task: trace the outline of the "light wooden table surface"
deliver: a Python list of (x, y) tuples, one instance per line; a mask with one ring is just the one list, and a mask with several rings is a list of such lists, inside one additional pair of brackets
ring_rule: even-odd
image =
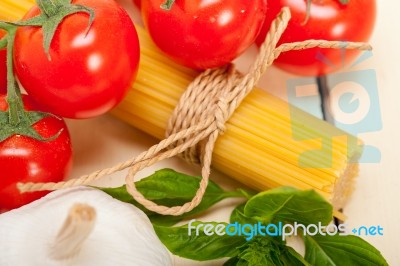
[[(390, 265), (400, 265), (400, 254), (398, 245), (400, 234), (400, 213), (399, 209), (400, 199), (400, 176), (399, 172), (400, 158), (400, 146), (399, 141), (400, 121), (399, 117), (400, 113), (400, 17), (398, 13), (400, 9), (400, 2), (393, 0), (388, 1), (378, 1), (378, 19), (374, 34), (370, 42), (374, 48), (372, 57), (357, 66), (357, 70), (373, 69), (376, 73), (379, 97), (380, 111), (383, 126), (381, 130), (358, 134), (368, 144), (377, 147), (381, 153), (381, 161), (377, 163), (361, 163), (361, 170), (353, 196), (344, 211), (348, 218), (346, 222), (348, 228), (378, 225), (384, 228), (384, 235), (363, 237), (380, 250), (387, 259)], [(110, 116), (106, 115), (99, 118), (81, 121), (68, 121), (72, 136), (75, 153), (75, 161), (72, 178), (102, 168), (107, 167), (132, 157), (156, 143), (156, 140)], [(286, 100), (286, 81), (296, 77), (286, 74), (274, 68), (270, 68), (262, 79), (260, 86)], [(199, 170), (178, 159), (171, 159), (142, 171), (139, 175), (146, 176), (163, 167), (167, 167), (193, 174), (198, 174)], [(204, 216), (203, 220), (227, 221), (233, 202), (228, 201), (219, 204)], [(226, 188), (234, 188), (242, 185), (219, 173), (213, 171), (212, 178)], [(97, 184), (115, 186), (123, 184), (125, 171), (105, 178)], [(196, 263), (174, 257), (175, 265), (219, 265), (221, 262), (205, 263)], [(240, 67), (244, 68), (247, 59), (239, 60)], [(125, 6), (135, 13), (128, 1), (124, 0)]]

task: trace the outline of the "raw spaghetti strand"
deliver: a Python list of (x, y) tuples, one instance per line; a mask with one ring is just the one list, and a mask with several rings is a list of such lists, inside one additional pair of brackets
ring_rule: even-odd
[[(207, 186), (211, 169), (212, 153), (215, 142), (220, 134), (225, 130), (224, 124), (230, 117), (243, 100), (250, 92), (261, 76), (279, 55), (281, 52), (318, 47), (325, 48), (372, 49), (369, 45), (362, 43), (332, 42), (320, 40), (312, 40), (295, 43), (284, 44), (276, 48), (278, 41), (285, 30), (290, 17), (290, 10), (284, 7), (273, 23), (264, 43), (261, 48), (257, 59), (248, 74), (243, 76), (233, 70), (231, 65), (212, 70), (207, 70), (198, 76), (189, 87), (181, 98), (170, 120), (166, 138), (158, 144), (153, 146), (147, 151), (132, 159), (110, 168), (104, 169), (82, 177), (59, 183), (35, 183), (17, 184), (21, 192), (58, 189), (80, 185), (85, 185), (106, 175), (123, 170), (130, 167), (126, 180), (127, 190), (136, 200), (150, 210), (165, 215), (179, 215), (195, 208), (201, 201)], [(202, 165), (202, 178), (199, 189), (192, 201), (181, 206), (169, 207), (158, 205), (146, 199), (136, 188), (134, 182), (134, 177), (137, 172), (161, 160), (181, 154), (188, 160)]]

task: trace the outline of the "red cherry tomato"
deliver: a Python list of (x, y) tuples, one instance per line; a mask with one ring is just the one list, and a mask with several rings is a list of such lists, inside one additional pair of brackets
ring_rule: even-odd
[(140, 10), (141, 6), (141, 0), (133, 0), (134, 3)]
[[(7, 76), (6, 57), (6, 49), (1, 49), (0, 52), (0, 93), (6, 93), (7, 89)], [(0, 31), (0, 39), (4, 36), (4, 32)]]
[(253, 43), (261, 28), (265, 16), (266, 8), (266, 0), (251, 0), (246, 1), (230, 0), (176, 0), (172, 6), (171, 10), (164, 10), (159, 7), (166, 0), (148, 0), (141, 3), (142, 16), (147, 29), (157, 46), (174, 60), (186, 66), (198, 69), (204, 69), (217, 67), (229, 63), (243, 52)]
[[(43, 35), (41, 27), (19, 27), (15, 41), (14, 57), (16, 73), (21, 83), (31, 97), (39, 103), (46, 106), (48, 111), (63, 117), (76, 118), (87, 118), (100, 115), (110, 110), (122, 100), (137, 72), (140, 53), (138, 37), (134, 25), (127, 13), (113, 0), (76, 0), (72, 3), (89, 7), (95, 11), (95, 19), (88, 33), (86, 34), (89, 16), (85, 13), (76, 13), (65, 18), (57, 30), (51, 44), (50, 51), (51, 60), (49, 61), (43, 49)], [(24, 19), (32, 18), (40, 13), (38, 7), (33, 7), (26, 15)]]
[[(43, 137), (48, 138), (53, 136), (62, 130), (61, 134), (54, 140), (44, 142), (20, 135), (13, 135), (0, 143), (0, 212), (16, 208), (33, 201), (47, 194), (49, 192), (31, 192), (20, 194), (15, 185), (19, 182), (56, 182), (61, 181), (67, 176), (72, 164), (72, 152), (71, 143), (67, 127), (63, 120), (51, 116), (43, 119), (34, 124), (33, 128)], [(24, 94), (23, 98), (24, 104), (26, 110), (39, 110), (38, 106), (28, 97)], [(5, 112), (8, 108), (4, 94), (0, 94), (0, 110)]]
[[(306, 17), (306, 0), (277, 0), (269, 2), (266, 19), (262, 30), (256, 41), (260, 45), (264, 40), (272, 21), (277, 15), (282, 7), (288, 6), (291, 11), (292, 17), (287, 29), (280, 40), (279, 44), (306, 40), (311, 39), (320, 39), (332, 41), (347, 41), (364, 42), (368, 40), (373, 30), (376, 14), (376, 5), (375, 0), (350, 0), (347, 5), (343, 5), (337, 0), (311, 1), (310, 15), (308, 21), (304, 24)], [(347, 65), (355, 59), (360, 53), (360, 51), (350, 50), (346, 50), (344, 58), (341, 50), (316, 48), (299, 51), (283, 52), (275, 62), (276, 66), (282, 69), (299, 75), (310, 76), (315, 76), (329, 73), (341, 68), (343, 64)]]

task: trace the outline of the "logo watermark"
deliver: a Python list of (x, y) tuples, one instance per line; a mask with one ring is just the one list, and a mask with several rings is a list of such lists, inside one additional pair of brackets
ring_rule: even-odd
[[(376, 132), (382, 129), (382, 125), (376, 71), (371, 69), (341, 72), (327, 75), (328, 85), (330, 88), (330, 105), (328, 109), (329, 115), (333, 120), (335, 126), (355, 136), (365, 133)], [(287, 88), (288, 100), (291, 105), (299, 107), (312, 114), (319, 116), (318, 112), (321, 111), (315, 109), (315, 103), (320, 101), (317, 82), (315, 78), (295, 78), (287, 81)], [(320, 134), (317, 132), (309, 138), (300, 130), (298, 125), (302, 122), (300, 117), (296, 115), (294, 108), (291, 108), (291, 121), (293, 137), (297, 140), (302, 141), (322, 138), (321, 150), (306, 151), (306, 153), (314, 153), (307, 155), (317, 156), (321, 153), (333, 152), (333, 137), (342, 137), (336, 132), (324, 132)], [(378, 163), (381, 159), (381, 155), (379, 149), (373, 146), (367, 145), (363, 145), (363, 154), (359, 161), (361, 163)], [(304, 167), (326, 168), (332, 166), (332, 161), (327, 160), (323, 162), (311, 162), (313, 165), (302, 159), (308, 156), (300, 156), (300, 165)], [(365, 52), (354, 65), (372, 56), (372, 52)], [(357, 143), (348, 143), (348, 150), (357, 149)], [(314, 109), (309, 107), (314, 105)]]
[[(295, 236), (314, 236), (318, 234), (324, 236), (331, 236), (339, 234), (340, 236), (349, 235), (346, 224), (338, 224), (340, 225), (330, 224), (325, 226), (320, 223), (305, 225), (300, 223), (286, 224), (279, 222), (275, 224), (274, 223), (264, 224), (260, 222), (253, 224), (242, 224), (237, 222), (228, 224), (218, 223), (198, 223), (194, 218), (188, 222), (188, 236), (194, 235), (199, 236), (201, 233), (207, 236), (211, 236), (215, 235), (222, 236), (226, 235), (231, 236), (244, 236), (248, 242), (256, 236), (261, 236), (280, 237), (284, 242), (288, 237)], [(383, 236), (383, 228), (379, 225), (375, 226), (361, 226), (357, 228), (353, 228), (351, 231), (354, 235), (361, 236)]]
[(353, 228), (351, 231), (354, 235), (361, 236), (383, 236), (383, 227), (379, 226), (381, 225), (377, 225), (375, 226), (361, 226), (357, 228)]

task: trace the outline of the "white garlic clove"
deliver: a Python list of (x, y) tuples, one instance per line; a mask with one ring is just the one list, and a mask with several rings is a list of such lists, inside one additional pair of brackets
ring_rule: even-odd
[[(23, 207), (4, 213), (0, 215), (0, 265), (38, 265), (42, 266), (51, 265), (94, 265), (98, 266), (121, 265), (155, 266), (162, 265), (172, 265), (171, 258), (167, 250), (157, 237), (147, 216), (140, 210), (134, 206), (114, 199), (100, 190), (84, 187), (80, 187), (52, 192), (43, 198)], [(50, 258), (49, 251), (66, 219), (69, 210), (75, 203), (83, 203), (92, 206), (96, 211), (96, 220), (93, 230), (84, 242), (76, 255), (66, 260), (57, 260)]]
[(96, 210), (91, 206), (87, 204), (77, 203), (71, 207), (62, 227), (60, 229), (56, 237), (53, 241), (48, 250), (50, 258), (57, 260), (63, 260), (68, 259), (77, 255), (90, 234), (91, 234), (95, 225), (96, 219)]

